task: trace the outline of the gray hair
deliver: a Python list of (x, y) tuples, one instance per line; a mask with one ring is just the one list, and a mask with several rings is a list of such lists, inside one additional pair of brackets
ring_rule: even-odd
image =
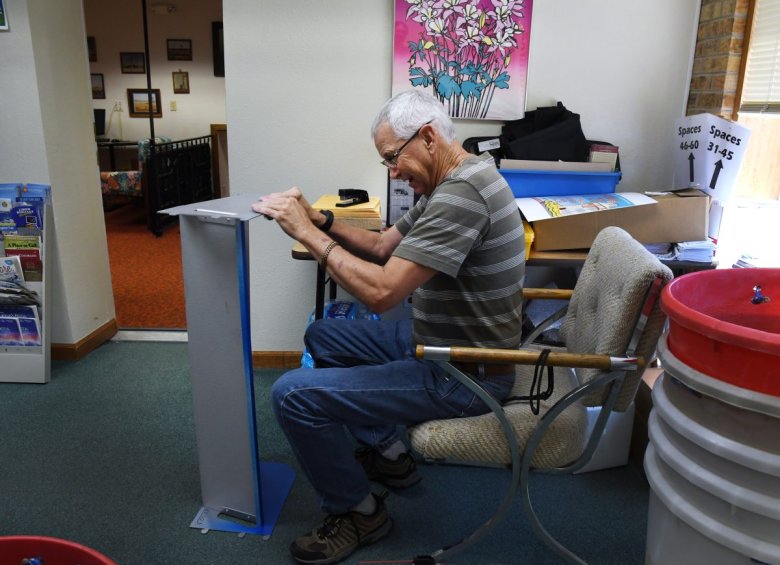
[(441, 103), (435, 97), (420, 90), (409, 90), (398, 94), (387, 101), (379, 111), (372, 124), (371, 129), (372, 139), (375, 139), (377, 130), (381, 124), (386, 122), (396, 136), (402, 139), (409, 139), (425, 122), (430, 122), (436, 131), (449, 143), (455, 139), (455, 130), (453, 122)]

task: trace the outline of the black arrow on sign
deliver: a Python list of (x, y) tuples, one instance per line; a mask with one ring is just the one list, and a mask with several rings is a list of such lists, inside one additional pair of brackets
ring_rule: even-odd
[(689, 181), (692, 185), (694, 182), (694, 162), (695, 158), (692, 152), (691, 152), (688, 159), (689, 161), (689, 177), (690, 177)]
[(718, 160), (714, 165), (715, 169), (710, 182), (709, 188), (714, 189), (717, 183), (720, 171), (723, 167), (722, 160)]

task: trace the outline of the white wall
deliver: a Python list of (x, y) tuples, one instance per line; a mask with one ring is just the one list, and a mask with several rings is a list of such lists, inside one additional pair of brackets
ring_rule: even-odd
[(528, 87), (528, 109), (561, 101), (570, 109), (580, 114), (584, 133), (590, 139), (601, 139), (619, 146), (622, 176), (618, 191), (665, 190), (671, 188), (674, 121), (684, 115), (697, 31), (699, 0), (660, 0), (649, 3), (627, 2), (623, 0), (593, 0), (585, 3), (572, 0), (537, 0), (534, 4)]
[[(166, 3), (176, 5), (175, 13), (161, 15), (152, 12), (151, 7), (159, 2), (149, 1), (148, 27), (152, 88), (159, 89), (162, 102), (162, 117), (154, 120), (155, 135), (183, 139), (210, 134), (209, 123), (225, 123), (225, 79), (213, 75), (212, 36), (211, 21), (222, 21), (222, 0), (174, 0)], [(129, 118), (127, 95), (127, 88), (146, 88), (146, 74), (121, 74), (119, 52), (144, 52), (143, 19), (140, 0), (83, 0), (87, 35), (95, 37), (97, 61), (89, 63), (91, 73), (103, 73), (106, 98), (93, 100), (93, 107), (106, 109), (107, 137), (135, 141), (149, 136), (149, 118)], [(167, 39), (190, 39), (192, 43), (193, 61), (167, 61)], [(172, 72), (181, 70), (189, 73), (190, 94), (173, 94)], [(114, 112), (114, 104), (119, 102), (123, 112)], [(171, 101), (176, 101), (177, 111), (171, 111)]]
[(31, 182), (47, 183), (49, 176), (44, 145), (42, 116), (38, 102), (39, 95), (26, 1), (12, 4), (5, 2), (5, 8), (11, 31), (0, 32), (0, 68), (2, 72), (2, 87), (0, 101), (0, 111), (2, 115), (2, 128), (0, 132), (0, 182), (16, 182), (27, 179)]
[(54, 253), (45, 260), (51, 274), (52, 300), (45, 313), (52, 320), (52, 343), (75, 343), (114, 317), (114, 310), (96, 159), (96, 148), (91, 125), (92, 117), (83, 16), (80, 0), (63, 0), (53, 3), (42, 0), (17, 0), (5, 3), (11, 31), (0, 33), (0, 65), (3, 75), (0, 85), (0, 112), (3, 126), (0, 130), (0, 179), (4, 182), (25, 181), (52, 185), (55, 233), (48, 233)]
[[(232, 193), (265, 193), (297, 184), (310, 200), (343, 187), (359, 187), (385, 199), (386, 172), (380, 165), (368, 130), (375, 111), (389, 95), (393, 21), (391, 1), (331, 0), (303, 0), (291, 3), (250, 0), (224, 0), (230, 176)], [(670, 156), (673, 121), (684, 113), (699, 5), (698, 0), (659, 0), (651, 4), (618, 0), (537, 0), (533, 6), (527, 110), (559, 101), (582, 115), (584, 134), (620, 145), (623, 174), (620, 190), (668, 188), (671, 178)], [(291, 241), (272, 223), (257, 220), (251, 226), (253, 350), (262, 351), (302, 349), (301, 338), (314, 297), (315, 264), (290, 259)], [(498, 134), (500, 122), (457, 122), (459, 138)]]

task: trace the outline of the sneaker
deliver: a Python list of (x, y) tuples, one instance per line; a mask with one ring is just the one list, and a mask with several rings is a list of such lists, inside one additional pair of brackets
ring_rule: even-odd
[(411, 487), (421, 481), (422, 477), (417, 471), (415, 461), (409, 452), (404, 453), (396, 460), (388, 459), (371, 447), (361, 447), (356, 450), (355, 457), (363, 467), (369, 479), (383, 484), (389, 487), (400, 489)]
[(355, 511), (351, 511), (340, 515), (327, 515), (322, 524), (311, 532), (300, 537), (291, 544), (290, 550), (294, 558), (300, 563), (322, 565), (337, 563), (350, 555), (359, 547), (371, 544), (379, 540), (389, 533), (392, 527), (392, 521), (387, 513), (383, 499), (374, 494), (377, 505), (373, 514), (365, 515)]

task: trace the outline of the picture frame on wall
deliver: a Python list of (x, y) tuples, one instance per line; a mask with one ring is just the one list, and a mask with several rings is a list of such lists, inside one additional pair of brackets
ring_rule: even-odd
[(458, 8), (445, 7), (449, 2), (425, 2), (406, 0), (394, 0), (394, 26), (391, 89), (391, 96), (411, 88), (428, 93), (438, 98), (452, 118), (509, 121), (523, 118), (525, 111), (533, 0), (525, 0), (521, 2), (492, 0), (493, 10), (484, 6), (492, 3), (481, 0), (458, 0)]
[(181, 60), (192, 61), (192, 41), (189, 39), (167, 39), (167, 60)]
[(160, 93), (160, 89), (153, 89), (150, 91), (147, 89), (127, 89), (129, 116), (134, 117), (148, 118), (150, 114), (150, 106), (152, 117), (162, 117), (162, 107)]
[(97, 62), (96, 41), (94, 36), (88, 36), (87, 39), (88, 54), (88, 58), (89, 62)]
[(172, 72), (173, 92), (175, 94), (189, 94), (190, 92), (189, 79), (188, 72), (182, 71), (181, 70)]
[(7, 14), (5, 7), (5, 3), (4, 0), (0, 0), (0, 31), (8, 31), (9, 29)]
[(214, 76), (219, 77), (225, 77), (224, 49), (223, 28), (223, 22), (219, 21), (220, 22), (212, 22), (212, 39)]
[(120, 52), (120, 58), (121, 72), (124, 74), (143, 74), (146, 72), (145, 59), (145, 54), (142, 52)]
[(101, 73), (91, 73), (91, 79), (92, 99), (105, 99), (104, 75)]

